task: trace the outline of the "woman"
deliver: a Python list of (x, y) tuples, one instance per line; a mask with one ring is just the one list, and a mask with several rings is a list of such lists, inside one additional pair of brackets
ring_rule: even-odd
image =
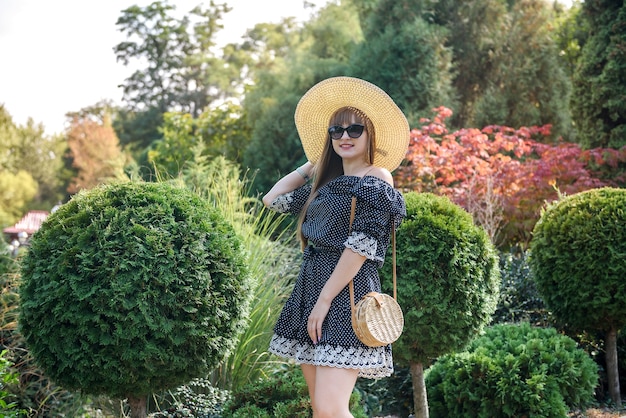
[[(393, 188), (391, 172), (400, 164), (408, 148), (409, 128), (405, 116), (386, 93), (374, 85), (363, 80), (347, 77), (335, 77), (323, 81), (312, 87), (301, 99), (295, 112), (295, 122), (308, 162), (278, 181), (263, 198), (264, 205), (275, 210), (299, 215), (298, 231), (304, 247), (304, 258), (296, 284), (278, 319), (269, 350), (277, 355), (293, 359), (300, 364), (309, 390), (314, 418), (350, 417), (349, 400), (358, 376), (373, 378), (389, 376), (393, 371), (391, 346), (372, 348), (361, 343), (353, 332), (348, 284), (353, 278), (357, 302), (367, 292), (380, 290), (378, 270), (382, 265), (390, 239), (391, 228), (396, 228), (405, 215), (403, 196)], [(354, 195), (357, 199), (354, 220), (350, 227), (351, 200)]]

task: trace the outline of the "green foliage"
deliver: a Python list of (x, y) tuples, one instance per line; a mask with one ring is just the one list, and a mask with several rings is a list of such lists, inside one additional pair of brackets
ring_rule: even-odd
[(218, 363), (233, 346), (246, 314), (249, 288), (240, 239), (218, 211), (192, 192), (168, 183), (147, 184), (130, 182), (99, 187), (79, 194), (53, 214), (32, 238), (30, 250), (23, 262), (20, 311), (20, 329), (37, 362), (53, 380), (70, 389), (80, 389), (89, 394), (106, 394), (113, 397), (143, 396), (155, 391), (176, 386), (201, 376)]
[(410, 125), (415, 126), (422, 117), (428, 116), (432, 108), (443, 105), (454, 108), (454, 94), (451, 84), (451, 51), (443, 46), (447, 32), (444, 28), (431, 24), (419, 17), (413, 12), (420, 1), (381, 0), (365, 22), (363, 22), (365, 40), (358, 45), (353, 55), (351, 73), (357, 77), (365, 79), (377, 85), (387, 92), (407, 115)]
[(573, 94), (571, 104), (572, 113), (579, 132), (579, 141), (585, 148), (604, 147), (620, 148), (626, 144), (626, 102), (623, 97), (626, 92), (626, 79), (623, 75), (626, 71), (626, 5), (622, 2), (617, 2), (610, 0), (585, 0), (582, 6), (583, 14), (587, 19), (590, 34), (583, 47), (578, 64), (573, 76)]
[(499, 253), (500, 264), (501, 282), (498, 305), (492, 319), (493, 324), (513, 322), (528, 322), (536, 326), (547, 326), (550, 322), (550, 314), (547, 310), (544, 303), (539, 294), (532, 276), (528, 261), (530, 252), (512, 248), (511, 251)]
[(582, 46), (586, 41), (590, 33), (589, 22), (586, 20), (581, 12), (582, 9), (581, 0), (573, 0), (569, 8), (558, 9), (553, 20), (556, 30), (554, 34), (554, 39), (559, 51), (559, 56), (564, 64), (564, 68), (570, 78), (572, 77), (580, 58)]
[(44, 135), (44, 129), (42, 125), (36, 125), (30, 118), (25, 126), (19, 126), (15, 124), (4, 106), (0, 104), (0, 227), (4, 227), (12, 224), (21, 218), (28, 209), (43, 209), (48, 210), (63, 196), (62, 186), (59, 173), (62, 167), (62, 155), (65, 150), (65, 144), (61, 137), (49, 137)]
[[(295, 126), (293, 117), (297, 103), (305, 92), (316, 83), (331, 76), (345, 75), (350, 72), (349, 62), (353, 46), (363, 38), (355, 20), (356, 14), (350, 5), (338, 7), (331, 4), (300, 29), (282, 30), (279, 36), (268, 37), (268, 32), (253, 32), (254, 37), (245, 43), (255, 45), (254, 54), (260, 56), (254, 66), (254, 86), (247, 91), (244, 103), (247, 124), (251, 130), (250, 142), (243, 154), (243, 166), (260, 171), (255, 175), (253, 192), (265, 192), (283, 175), (306, 160)], [(268, 56), (277, 58), (267, 61)]]
[[(493, 246), (483, 229), (474, 225), (469, 214), (446, 198), (427, 193), (411, 193), (405, 195), (407, 215), (397, 232), (397, 252), (398, 300), (403, 309), (405, 321), (404, 333), (394, 345), (394, 354), (397, 361), (428, 364), (436, 357), (462, 348), (489, 322), (496, 307), (499, 285), (498, 257)], [(391, 286), (390, 262), (385, 263), (383, 284), (388, 290)]]
[(173, 405), (161, 411), (150, 415), (153, 418), (176, 418), (180, 417), (211, 418), (221, 418), (221, 412), (223, 404), (230, 398), (230, 392), (214, 388), (208, 380), (202, 378), (193, 380), (187, 384), (183, 385), (168, 393), (169, 397), (165, 401)]
[(169, 112), (164, 115), (164, 121), (160, 130), (163, 137), (153, 142), (147, 153), (148, 163), (162, 176), (166, 175), (176, 177), (185, 170), (188, 164), (192, 164), (197, 155), (199, 149), (203, 155), (214, 157), (224, 157), (229, 160), (236, 163), (240, 161), (244, 150), (247, 145), (247, 136), (248, 132), (241, 114), (241, 107), (233, 103), (226, 103), (219, 107), (212, 109), (207, 109), (195, 119), (189, 113), (175, 112)]
[(8, 226), (13, 224), (19, 220), (24, 214), (28, 204), (36, 195), (38, 186), (36, 182), (28, 172), (24, 170), (20, 170), (15, 173), (3, 170), (0, 173), (0, 190), (2, 190), (0, 197), (0, 226)]
[(300, 255), (296, 247), (283, 244), (292, 240), (294, 232), (292, 228), (280, 229), (285, 216), (266, 209), (258, 199), (249, 197), (249, 180), (240, 174), (238, 167), (221, 157), (210, 160), (205, 157), (196, 157), (183, 173), (183, 178), (187, 187), (220, 210), (242, 238), (251, 280), (251, 309), (247, 316), (247, 321), (234, 349), (210, 375), (213, 384), (224, 389), (234, 389), (269, 375), (275, 366), (275, 360), (271, 359), (267, 351), (280, 310), (289, 294), (299, 270), (297, 264)]
[(592, 402), (597, 379), (598, 368), (583, 350), (578, 348), (574, 340), (559, 334), (552, 328), (535, 328), (526, 323), (515, 325), (497, 325), (487, 329), (485, 335), (473, 341), (466, 352), (441, 357), (427, 372), (426, 377), (431, 418), (444, 417), (467, 418), (473, 417), (490, 418), (533, 416), (548, 418), (558, 418), (565, 417), (570, 408), (588, 405)]
[(17, 404), (13, 401), (14, 395), (5, 390), (7, 385), (14, 384), (18, 382), (18, 376), (11, 368), (11, 363), (6, 358), (7, 350), (3, 350), (0, 354), (0, 413), (2, 417), (9, 418), (18, 417), (21, 415), (21, 411), (17, 409)]
[(261, 113), (257, 114), (258, 118), (255, 122), (250, 143), (244, 153), (244, 165), (254, 169), (261, 169), (255, 177), (255, 191), (268, 191), (282, 173), (291, 171), (300, 164), (305, 162), (306, 158), (297, 134), (293, 117), (297, 103), (306, 89), (300, 87), (296, 90), (302, 94), (287, 93), (294, 88), (280, 85), (276, 88), (283, 91), (279, 93), (272, 92), (273, 97), (265, 97), (261, 98), (257, 95), (268, 94), (260, 90), (265, 86), (261, 86), (256, 91), (246, 98), (246, 102), (256, 97), (258, 101), (255, 106), (262, 105), (262, 109), (258, 109)]
[[(233, 392), (231, 401), (226, 404), (222, 417), (227, 418), (259, 418), (263, 417), (272, 418), (312, 418), (312, 412), (306, 383), (299, 369), (289, 367), (272, 375), (267, 378), (245, 386)], [(361, 395), (355, 390), (350, 397), (350, 410), (355, 418), (366, 418), (361, 402)]]
[(538, 289), (544, 300), (555, 316), (573, 329), (609, 331), (622, 329), (626, 324), (626, 264), (625, 260), (626, 242), (626, 189), (600, 188), (583, 192), (567, 197), (548, 206), (535, 227), (530, 249), (531, 253), (530, 264)]
[(572, 129), (568, 105), (571, 86), (562, 64), (559, 60), (558, 50), (554, 41), (550, 22), (551, 12), (547, 3), (541, 0), (515, 1), (498, 23), (499, 31), (494, 51), (488, 51), (493, 59), (486, 75), (480, 66), (473, 71), (479, 71), (487, 84), (473, 107), (473, 118), (469, 121), (473, 126), (504, 125), (518, 127), (552, 125), (550, 140), (554, 141), (560, 136), (570, 137)]

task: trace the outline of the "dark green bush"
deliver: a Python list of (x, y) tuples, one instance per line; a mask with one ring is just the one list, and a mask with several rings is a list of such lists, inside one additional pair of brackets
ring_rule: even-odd
[[(311, 418), (312, 414), (310, 401), (307, 386), (300, 370), (289, 367), (253, 384), (246, 385), (232, 393), (232, 398), (225, 406), (222, 416), (228, 418)], [(361, 395), (355, 390), (350, 397), (350, 410), (355, 418), (367, 418), (361, 403)]]
[(551, 316), (537, 290), (528, 261), (530, 252), (512, 248), (509, 252), (499, 252), (499, 262), (501, 278), (500, 292), (497, 307), (492, 319), (492, 324), (522, 322), (528, 322), (537, 326), (551, 326)]
[(190, 191), (168, 183), (129, 183), (99, 187), (79, 194), (51, 215), (31, 240), (31, 246), (23, 265), (20, 292), (20, 329), (35, 359), (49, 377), (69, 389), (78, 389), (91, 394), (106, 394), (112, 397), (141, 396), (163, 389), (175, 387), (207, 374), (233, 346), (247, 309), (248, 281), (240, 240), (219, 212)]
[(427, 372), (426, 379), (431, 417), (484, 418), (519, 417), (524, 416), (550, 418), (564, 418), (570, 409), (587, 405), (593, 401), (594, 389), (598, 379), (598, 367), (588, 355), (569, 337), (558, 334), (555, 329), (531, 327), (528, 323), (513, 325), (497, 325), (487, 329), (485, 335), (473, 341), (465, 352), (440, 358)]

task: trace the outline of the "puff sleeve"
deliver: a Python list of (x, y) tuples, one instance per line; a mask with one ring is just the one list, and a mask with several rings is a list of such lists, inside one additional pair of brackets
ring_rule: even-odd
[(300, 212), (309, 197), (311, 190), (311, 185), (308, 183), (290, 192), (277, 196), (269, 206), (270, 209), (280, 213), (290, 213), (296, 215)]
[(355, 216), (351, 231), (346, 240), (344, 245), (357, 253), (377, 262), (382, 266), (391, 234), (391, 227), (396, 228), (406, 215), (406, 209), (404, 199), (401, 193), (383, 180), (372, 176), (363, 178), (350, 192), (357, 198)]

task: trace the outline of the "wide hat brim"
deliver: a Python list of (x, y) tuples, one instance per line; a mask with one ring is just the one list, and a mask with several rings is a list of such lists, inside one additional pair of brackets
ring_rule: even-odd
[(365, 113), (372, 121), (375, 130), (376, 150), (373, 162), (375, 166), (383, 167), (391, 171), (395, 170), (401, 163), (405, 157), (410, 137), (410, 131), (407, 119), (403, 113), (387, 93), (373, 84), (361, 79), (343, 76), (330, 78), (322, 81), (315, 85), (304, 94), (297, 105), (294, 118), (297, 129), (305, 154), (311, 163), (316, 164), (320, 159), (328, 137), (328, 124), (333, 113), (343, 107), (350, 106), (358, 109)]

